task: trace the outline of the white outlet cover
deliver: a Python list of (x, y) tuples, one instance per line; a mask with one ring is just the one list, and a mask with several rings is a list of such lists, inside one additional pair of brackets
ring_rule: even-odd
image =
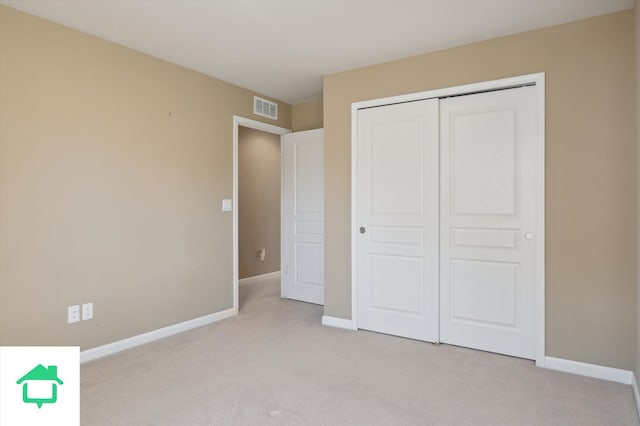
[(81, 321), (80, 320), (80, 306), (78, 305), (68, 306), (68, 322), (69, 324), (73, 323)]
[(82, 305), (82, 320), (89, 320), (93, 318), (93, 303), (87, 303)]
[(222, 211), (232, 211), (233, 206), (232, 201), (232, 199), (223, 199), (222, 202)]

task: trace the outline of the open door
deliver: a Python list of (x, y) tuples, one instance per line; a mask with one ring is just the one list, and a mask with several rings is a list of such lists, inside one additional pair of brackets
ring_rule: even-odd
[(282, 226), (282, 297), (318, 304), (324, 304), (324, 146), (324, 129), (313, 130), (288, 134), (283, 136), (283, 157)]

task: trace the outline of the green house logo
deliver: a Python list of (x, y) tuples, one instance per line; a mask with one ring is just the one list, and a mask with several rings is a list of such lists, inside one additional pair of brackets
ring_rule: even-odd
[[(57, 366), (50, 366), (46, 368), (40, 363), (16, 382), (23, 385), (23, 403), (35, 403), (40, 409), (44, 403), (55, 403), (57, 400), (57, 388), (58, 384), (62, 385), (63, 381), (57, 377)], [(37, 395), (34, 395), (33, 390), (34, 386), (38, 388)], [(41, 392), (43, 389), (47, 391), (45, 396)], [(32, 387), (32, 393), (29, 389), (30, 383)]]

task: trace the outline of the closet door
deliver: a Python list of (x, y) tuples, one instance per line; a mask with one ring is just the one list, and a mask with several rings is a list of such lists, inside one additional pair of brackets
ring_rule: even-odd
[(438, 341), (438, 269), (439, 265), (438, 186), (438, 99), (422, 101), (358, 110), (357, 183), (357, 236), (358, 328), (428, 341)]
[(536, 93), (534, 87), (519, 88), (443, 99), (440, 106), (441, 152), (441, 267), (440, 340), (447, 343), (531, 359), (535, 358), (535, 300), (537, 227), (536, 184), (543, 167), (537, 162), (540, 137), (537, 133)]

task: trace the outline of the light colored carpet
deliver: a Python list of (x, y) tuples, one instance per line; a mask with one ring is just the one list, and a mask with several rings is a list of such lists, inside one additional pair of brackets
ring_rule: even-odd
[(241, 315), (233, 318), (82, 365), (81, 419), (83, 425), (251, 425), (255, 424), (408, 425), (638, 425), (630, 386), (537, 368), (529, 361), (445, 345), (437, 345), (369, 332), (344, 330), (321, 325), (322, 307), (279, 298), (279, 281), (269, 280), (240, 286)]

